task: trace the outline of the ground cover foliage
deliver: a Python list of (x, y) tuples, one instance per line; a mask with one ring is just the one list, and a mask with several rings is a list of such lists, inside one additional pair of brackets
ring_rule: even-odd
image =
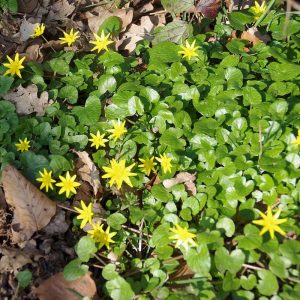
[[(226, 25), (222, 23), (222, 14), (218, 16), (211, 31), (204, 33), (196, 25), (187, 41), (198, 47), (194, 57), (187, 59), (178, 53), (187, 42), (182, 39), (175, 43), (159, 30), (153, 44), (145, 40), (138, 43), (134, 55), (125, 56), (111, 49), (100, 53), (76, 53), (70, 50), (52, 53), (50, 58), (42, 63), (25, 62), (21, 78), (0, 75), (0, 160), (5, 196), (10, 198), (8, 203), (16, 208), (20, 205), (13, 194), (12, 186), (19, 184), (22, 191), (39, 199), (33, 185), (40, 187), (38, 180), (45, 171), (52, 171), (53, 187), (42, 191), (66, 211), (67, 222), (70, 226), (68, 234), (73, 251), (66, 252), (62, 275), (42, 284), (37, 290), (29, 286), (38, 271), (27, 261), (15, 271), (20, 289), (24, 288), (30, 299), (38, 295), (43, 300), (53, 284), (75, 299), (86, 299), (96, 293), (102, 299), (292, 299), (300, 299), (299, 263), (300, 259), (299, 224), (299, 156), (300, 38), (299, 16), (293, 15), (287, 28), (284, 13), (273, 19), (275, 11), (259, 23), (262, 32), (267, 30), (272, 40), (268, 44), (261, 42), (254, 44), (231, 34), (233, 30), (243, 31), (245, 26), (260, 20), (248, 10), (244, 12), (232, 12)], [(286, 219), (280, 226), (284, 234), (260, 233), (261, 227), (253, 222), (268, 211), (275, 213), (281, 211), (280, 218)], [(11, 247), (12, 241), (22, 248), (41, 227), (24, 236), (12, 226), (13, 235), (6, 238), (4, 244)], [(70, 194), (55, 185), (69, 177), (81, 184)], [(103, 144), (94, 147), (92, 140), (99, 130)], [(24, 139), (30, 141), (29, 146), (17, 152)], [(83, 282), (90, 287), (88, 291), (75, 288)], [(76, 217), (81, 210), (91, 212), (80, 219)], [(41, 211), (48, 208), (47, 200), (43, 200)], [(11, 223), (13, 211), (5, 219)], [(31, 227), (21, 221), (21, 229)], [(0, 70), (2, 74), (8, 69), (1, 65)], [(40, 231), (39, 238), (50, 234)], [(114, 170), (114, 161), (121, 164)], [(24, 108), (19, 100), (27, 101)], [(64, 281), (73, 283), (64, 287)]]

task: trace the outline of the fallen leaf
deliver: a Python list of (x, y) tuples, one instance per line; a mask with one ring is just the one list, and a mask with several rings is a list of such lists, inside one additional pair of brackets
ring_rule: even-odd
[(164, 187), (168, 189), (172, 187), (177, 184), (184, 183), (185, 186), (188, 192), (189, 192), (194, 196), (196, 195), (197, 191), (194, 181), (195, 181), (196, 177), (195, 173), (193, 174), (191, 174), (187, 172), (180, 172), (182, 173), (178, 173), (175, 178), (169, 179), (164, 180), (163, 183)]
[(211, 19), (215, 19), (218, 13), (218, 11), (221, 5), (221, 1), (219, 0), (199, 0), (198, 4), (195, 7), (196, 12), (200, 12), (202, 14), (207, 18)]
[(229, 12), (237, 10), (243, 10), (247, 9), (254, 4), (254, 0), (243, 0), (245, 1), (237, 0), (225, 0), (225, 4)]
[[(33, 293), (39, 297), (39, 300), (77, 300), (79, 299), (76, 292), (80, 294), (81, 296), (86, 297), (92, 298), (96, 293), (96, 286), (94, 281), (91, 277), (91, 273), (90, 272), (78, 279), (73, 281), (67, 281), (64, 277), (62, 272), (54, 275), (49, 278), (40, 284), (38, 288), (34, 289)], [(76, 291), (75, 293), (71, 291)]]
[(65, 213), (63, 210), (59, 210), (56, 214), (51, 221), (43, 230), (45, 232), (49, 235), (56, 235), (63, 234), (68, 230), (69, 226), (66, 222), (65, 217)]
[(247, 40), (254, 44), (255, 45), (259, 43), (267, 43), (271, 41), (271, 39), (269, 35), (260, 33), (257, 29), (256, 27), (252, 27), (245, 31), (241, 34), (241, 39)]
[(12, 224), (12, 239), (14, 243), (20, 243), (29, 240), (34, 233), (47, 225), (52, 217), (55, 215), (56, 208), (56, 204), (51, 200), (30, 182), (13, 166), (8, 165), (3, 169), (2, 176), (2, 183), (7, 203), (12, 206), (14, 213)]
[(34, 30), (38, 23), (33, 24), (29, 22), (25, 19), (23, 19), (21, 24), (20, 27), (20, 41), (24, 42), (31, 38), (31, 36), (34, 32)]
[(51, 8), (47, 17), (47, 21), (45, 22), (54, 21), (52, 20), (60, 21), (65, 18), (72, 14), (75, 9), (75, 5), (68, 2), (68, 0), (57, 0), (59, 1), (55, 1), (51, 7)]
[(27, 251), (18, 249), (2, 247), (0, 249), (0, 254), (2, 254), (2, 256), (0, 260), (0, 273), (7, 272), (12, 272), (17, 273), (19, 269), (20, 269), (25, 265), (31, 263), (32, 263), (31, 257), (31, 253)]
[(93, 187), (93, 191), (95, 196), (97, 195), (99, 191), (102, 191), (102, 187), (100, 181), (100, 174), (97, 168), (93, 162), (90, 158), (88, 153), (85, 151), (82, 152), (73, 150), (73, 152), (77, 154), (79, 158), (79, 163), (77, 166), (77, 172), (79, 176), (80, 176), (82, 180), (87, 182)]
[(33, 44), (26, 48), (25, 57), (26, 55), (26, 61), (35, 61), (41, 63), (43, 60), (43, 55), (40, 50), (41, 50), (41, 45), (37, 44)]
[(37, 8), (39, 4), (38, 0), (18, 0), (18, 11), (22, 13), (30, 13)]
[(91, 11), (84, 14), (83, 13), (83, 17), (87, 19), (89, 28), (92, 32), (97, 33), (98, 30), (100, 26), (107, 18), (111, 16), (115, 16), (119, 17), (122, 21), (122, 30), (123, 32), (132, 21), (133, 17), (133, 8), (122, 9), (118, 9), (111, 11), (106, 8), (107, 7), (102, 6), (98, 6)]
[(14, 90), (2, 96), (2, 98), (11, 102), (15, 104), (17, 113), (21, 115), (27, 115), (35, 112), (37, 116), (43, 116), (47, 107), (52, 104), (52, 100), (48, 100), (48, 92), (45, 91), (41, 93), (40, 97), (38, 97), (38, 89), (35, 84), (31, 84), (25, 88), (20, 85)]

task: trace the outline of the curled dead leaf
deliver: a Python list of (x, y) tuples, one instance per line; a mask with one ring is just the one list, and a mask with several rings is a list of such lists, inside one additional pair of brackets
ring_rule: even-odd
[(196, 176), (195, 174), (191, 174), (187, 172), (180, 172), (182, 173), (178, 173), (175, 178), (169, 179), (164, 180), (163, 183), (164, 187), (169, 189), (170, 188), (177, 184), (181, 183), (185, 183), (184, 184), (187, 190), (191, 195), (195, 196), (197, 192), (197, 190), (194, 182), (196, 178)]
[(41, 93), (40, 97), (38, 97), (38, 88), (35, 84), (31, 84), (25, 88), (20, 85), (14, 90), (1, 97), (15, 104), (17, 113), (21, 115), (27, 115), (35, 112), (37, 116), (43, 116), (47, 107), (52, 104), (52, 100), (48, 100), (48, 92), (45, 91)]
[(29, 240), (34, 233), (47, 225), (55, 214), (56, 210), (56, 204), (51, 200), (30, 182), (13, 166), (7, 165), (4, 169), (2, 175), (2, 183), (7, 203), (12, 206), (14, 213), (12, 224), (12, 239), (14, 243), (20, 243)]
[[(54, 275), (49, 278), (40, 284), (40, 286), (34, 290), (34, 294), (38, 296), (40, 300), (77, 300), (79, 299), (76, 293), (80, 294), (84, 297), (92, 298), (96, 293), (96, 286), (94, 281), (91, 277), (91, 273), (88, 273), (76, 280), (72, 281), (67, 281), (64, 277), (62, 272)], [(71, 291), (77, 292), (75, 293)]]
[(267, 43), (271, 41), (271, 39), (269, 35), (260, 33), (257, 29), (256, 27), (252, 27), (245, 31), (241, 34), (241, 39), (247, 40), (254, 44), (255, 45), (259, 43)]
[(199, 12), (207, 18), (211, 19), (215, 19), (218, 13), (219, 9), (221, 5), (221, 1), (219, 0), (199, 0), (195, 7), (196, 12)]

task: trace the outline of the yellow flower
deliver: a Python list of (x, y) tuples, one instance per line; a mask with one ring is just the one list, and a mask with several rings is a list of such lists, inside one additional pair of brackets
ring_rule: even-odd
[(107, 130), (107, 131), (113, 133), (110, 136), (110, 138), (114, 138), (114, 142), (115, 141), (120, 138), (123, 134), (127, 132), (127, 129), (125, 127), (125, 121), (122, 123), (119, 119), (117, 122), (113, 121), (112, 123), (114, 128), (112, 129)]
[(155, 172), (155, 168), (154, 168), (156, 164), (156, 162), (154, 162), (154, 157), (149, 158), (143, 159), (138, 159), (143, 163), (139, 165), (139, 167), (144, 169), (145, 173), (149, 176), (152, 170), (153, 171)]
[(82, 229), (87, 223), (91, 223), (92, 225), (92, 218), (94, 214), (93, 215), (92, 208), (92, 203), (88, 203), (90, 204), (87, 206), (85, 205), (84, 201), (81, 200), (81, 209), (77, 207), (74, 207), (74, 208), (79, 214), (77, 217), (77, 219), (82, 219), (80, 227)]
[(36, 37), (40, 36), (44, 33), (45, 29), (45, 25), (43, 23), (41, 24), (37, 24), (37, 25), (34, 30), (34, 34), (31, 35), (31, 37)]
[(109, 141), (108, 140), (103, 138), (105, 134), (100, 135), (100, 133), (101, 132), (97, 131), (96, 135), (92, 134), (92, 133), (89, 135), (92, 137), (88, 140), (92, 142), (91, 147), (95, 147), (97, 150), (100, 146), (105, 147), (105, 142)]
[(30, 147), (30, 141), (26, 140), (28, 139), (26, 138), (23, 140), (19, 139), (19, 143), (16, 143), (15, 146), (17, 147), (17, 151), (22, 151), (20, 152), (27, 151), (28, 151)]
[(37, 181), (42, 183), (40, 187), (41, 190), (45, 187), (47, 193), (49, 188), (53, 190), (53, 185), (51, 184), (57, 181), (53, 179), (52, 178), (52, 171), (47, 172), (46, 168), (44, 168), (43, 172), (39, 171), (39, 174), (42, 176), (36, 179)]
[(255, 21), (256, 20), (258, 20), (262, 14), (266, 11), (266, 5), (264, 0), (260, 6), (256, 0), (255, 2), (255, 6), (253, 6), (250, 8), (250, 12), (254, 14)]
[(131, 176), (135, 176), (138, 174), (130, 172), (132, 168), (133, 168), (135, 164), (133, 164), (127, 167), (125, 167), (125, 160), (120, 160), (122, 161), (118, 162), (114, 159), (113, 158), (110, 162), (110, 167), (103, 167), (103, 170), (107, 173), (101, 177), (104, 178), (110, 178), (109, 185), (110, 183), (110, 188), (115, 182), (117, 185), (118, 189), (120, 189), (122, 185), (123, 181), (129, 185), (132, 188), (132, 184), (129, 177)]
[(61, 42), (59, 43), (61, 44), (68, 44), (68, 47), (70, 47), (76, 40), (77, 39), (79, 38), (79, 33), (77, 30), (74, 34), (73, 29), (71, 29), (68, 35), (66, 32), (63, 32), (64, 36), (63, 38), (58, 38), (63, 41)]
[(91, 224), (93, 228), (93, 229), (88, 231), (88, 234), (90, 234), (93, 240), (97, 243), (99, 243), (99, 248), (103, 247), (104, 245), (108, 248), (106, 249), (110, 249), (110, 243), (115, 243), (112, 239), (112, 237), (116, 235), (116, 232), (108, 232), (110, 231), (110, 227), (108, 226), (105, 232), (103, 229), (103, 224), (100, 225), (99, 223), (97, 224)]
[(65, 192), (67, 198), (69, 197), (71, 192), (74, 194), (76, 194), (77, 193), (75, 187), (81, 186), (79, 185), (81, 184), (75, 181), (76, 177), (76, 175), (70, 176), (69, 172), (68, 170), (65, 177), (61, 176), (59, 176), (59, 178), (61, 181), (61, 182), (56, 184), (56, 186), (61, 187), (60, 192), (59, 190), (59, 195)]
[(14, 60), (8, 56), (7, 57), (9, 63), (4, 63), (3, 66), (9, 69), (3, 74), (6, 75), (11, 74), (11, 76), (14, 76), (15, 74), (19, 77), (22, 78), (20, 71), (20, 70), (24, 68), (24, 67), (22, 64), (25, 59), (25, 57), (24, 57), (19, 60), (19, 53), (16, 53)]
[(189, 41), (186, 41), (185, 46), (183, 45), (179, 46), (183, 49), (180, 51), (178, 51), (178, 54), (182, 54), (184, 59), (186, 57), (187, 57), (189, 61), (192, 57), (198, 57), (198, 53), (197, 55), (196, 50), (200, 47), (198, 46), (195, 47), (195, 39), (190, 46)]
[(108, 51), (108, 50), (107, 46), (112, 43), (114, 42), (110, 40), (109, 41), (110, 34), (107, 34), (107, 36), (105, 36), (104, 31), (102, 31), (100, 37), (98, 34), (94, 33), (93, 34), (96, 40), (90, 41), (90, 43), (95, 45), (95, 47), (90, 51), (98, 50), (98, 52), (99, 54), (101, 50), (105, 50)]
[(170, 231), (174, 233), (174, 235), (170, 236), (169, 239), (176, 240), (177, 240), (176, 245), (175, 243), (175, 248), (180, 248), (178, 247), (183, 246), (187, 251), (189, 247), (190, 246), (197, 246), (196, 242), (192, 239), (196, 237), (196, 235), (188, 231), (187, 227), (183, 228), (180, 225), (176, 224), (175, 223), (175, 228), (170, 228)]
[(297, 135), (296, 140), (292, 141), (292, 143), (297, 145), (300, 146), (300, 128), (298, 131), (298, 137)]
[(273, 216), (272, 213), (272, 208), (268, 205), (267, 211), (267, 215), (259, 211), (259, 213), (262, 218), (261, 220), (257, 220), (251, 221), (255, 224), (263, 226), (262, 230), (260, 231), (260, 235), (262, 235), (268, 231), (269, 231), (272, 240), (273, 238), (274, 240), (274, 232), (277, 232), (284, 236), (286, 234), (285, 233), (278, 225), (286, 222), (288, 220), (286, 219), (278, 219), (281, 212), (280, 208)]
[(160, 162), (162, 168), (164, 173), (171, 172), (172, 163), (171, 165), (172, 158), (167, 156), (166, 155), (165, 153), (164, 155), (160, 155), (160, 159), (159, 157), (156, 157), (156, 159), (159, 163)]

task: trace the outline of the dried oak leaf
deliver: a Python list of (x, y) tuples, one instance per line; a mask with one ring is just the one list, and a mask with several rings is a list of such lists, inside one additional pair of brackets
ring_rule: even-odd
[(67, 1), (69, 0), (57, 0), (59, 1), (55, 1), (50, 7), (50, 11), (47, 17), (47, 22), (55, 20), (60, 21), (66, 18), (70, 15), (72, 14), (75, 9), (75, 4), (73, 3), (71, 4)]
[(37, 96), (38, 90), (37, 85), (33, 84), (25, 88), (20, 85), (14, 90), (1, 97), (15, 104), (17, 113), (21, 115), (27, 115), (36, 112), (36, 116), (43, 116), (47, 107), (52, 104), (52, 100), (48, 101), (48, 92), (45, 91), (41, 93), (40, 97)]
[(164, 180), (163, 183), (164, 187), (169, 189), (170, 188), (177, 184), (181, 183), (185, 183), (184, 184), (188, 192), (194, 196), (196, 195), (197, 191), (194, 182), (196, 178), (195, 174), (191, 174), (187, 172), (180, 172), (182, 173), (178, 173), (175, 178), (169, 179)]
[(56, 209), (56, 204), (51, 200), (30, 182), (14, 167), (8, 164), (4, 169), (2, 175), (2, 183), (7, 203), (13, 207), (14, 215), (11, 227), (12, 227), (12, 241), (15, 243), (20, 243), (29, 240), (34, 233), (47, 225), (52, 217), (55, 215)]
[(81, 151), (83, 152), (73, 150), (74, 153), (79, 157), (79, 161), (76, 166), (77, 166), (77, 173), (81, 178), (82, 180), (87, 182), (93, 187), (93, 191), (95, 196), (97, 195), (100, 190), (100, 192), (102, 191), (102, 187), (100, 181), (100, 175), (98, 169), (90, 158), (88, 153), (85, 151)]
[(202, 14), (207, 18), (211, 19), (215, 19), (218, 13), (218, 11), (221, 5), (221, 1), (219, 0), (199, 0), (199, 1), (195, 7), (196, 12), (200, 12)]
[(86, 297), (92, 298), (96, 293), (96, 286), (94, 281), (91, 277), (91, 273), (90, 272), (78, 279), (73, 281), (67, 281), (64, 277), (62, 272), (54, 275), (49, 278), (40, 284), (40, 286), (33, 291), (39, 298), (39, 300), (77, 300), (79, 299), (76, 293), (80, 294), (81, 296)]

